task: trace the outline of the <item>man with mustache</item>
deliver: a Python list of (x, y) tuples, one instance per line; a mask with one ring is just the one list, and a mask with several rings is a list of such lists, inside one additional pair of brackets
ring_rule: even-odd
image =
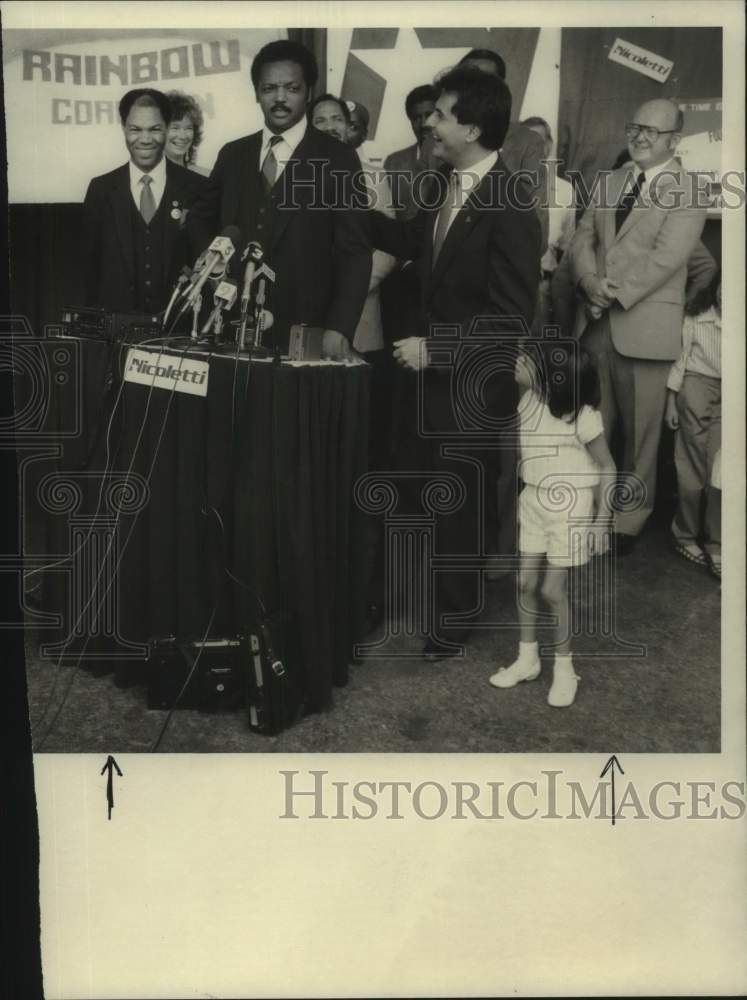
[(204, 178), (164, 158), (167, 129), (171, 115), (170, 101), (163, 93), (152, 89), (134, 89), (125, 94), (118, 107), (130, 162), (90, 182), (84, 202), (84, 247), (86, 304), (118, 312), (154, 314), (164, 310), (180, 269), (191, 260), (185, 226), (186, 212), (206, 182)]
[(278, 349), (286, 350), (291, 325), (303, 323), (324, 329), (323, 354), (336, 359), (352, 355), (351, 344), (367, 294), (371, 267), (371, 248), (368, 236), (365, 194), (358, 193), (352, 177), (361, 169), (358, 157), (348, 146), (308, 125), (307, 113), (310, 97), (319, 75), (314, 55), (300, 43), (280, 39), (263, 47), (252, 62), (251, 76), (256, 98), (264, 117), (263, 130), (222, 147), (204, 193), (189, 218), (195, 246), (201, 250), (226, 225), (239, 226), (243, 239), (259, 241), (276, 276), (271, 305), (276, 320), (271, 334)]

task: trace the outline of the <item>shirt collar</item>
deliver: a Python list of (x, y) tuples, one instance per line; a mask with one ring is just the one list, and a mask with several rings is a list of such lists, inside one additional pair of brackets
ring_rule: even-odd
[(165, 184), (166, 176), (166, 157), (164, 155), (156, 166), (150, 171), (144, 171), (138, 167), (130, 159), (129, 164), (130, 183), (134, 186), (139, 184), (141, 178), (146, 175), (150, 176), (154, 184)]
[(462, 191), (468, 194), (474, 190), (481, 182), (485, 176), (492, 168), (497, 161), (498, 157), (498, 151), (491, 151), (482, 159), (468, 168), (459, 171), (455, 168), (454, 172), (458, 178), (460, 187)]
[[(297, 123), (284, 132), (279, 134), (280, 137), (292, 153), (301, 142), (306, 132), (308, 124), (305, 114)], [(264, 125), (262, 132), (262, 149), (265, 150), (269, 145), (271, 138), (277, 134), (272, 132)]]
[(672, 158), (667, 161), (656, 166), (644, 170), (645, 183), (650, 186), (653, 179), (660, 174), (666, 172), (671, 172), (679, 169), (679, 164), (675, 158)]

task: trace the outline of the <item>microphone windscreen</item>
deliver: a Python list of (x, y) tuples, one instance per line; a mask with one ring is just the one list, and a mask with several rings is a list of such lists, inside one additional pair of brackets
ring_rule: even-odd
[(239, 246), (241, 242), (241, 234), (237, 226), (229, 225), (222, 231), (221, 236), (230, 239), (234, 247), (235, 248)]

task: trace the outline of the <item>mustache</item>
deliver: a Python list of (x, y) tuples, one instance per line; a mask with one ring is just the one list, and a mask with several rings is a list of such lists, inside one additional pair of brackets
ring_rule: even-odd
[(271, 110), (275, 111), (276, 110), (282, 110), (287, 111), (289, 110), (287, 106), (283, 104), (277, 104), (273, 105)]

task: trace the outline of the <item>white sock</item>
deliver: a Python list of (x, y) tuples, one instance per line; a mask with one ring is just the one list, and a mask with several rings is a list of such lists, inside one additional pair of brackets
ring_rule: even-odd
[(534, 663), (539, 659), (538, 650), (538, 645), (537, 641), (525, 642), (520, 640), (519, 649), (518, 662), (525, 663)]
[(561, 671), (573, 671), (573, 665), (572, 654), (569, 653), (565, 654), (555, 654), (554, 669)]

